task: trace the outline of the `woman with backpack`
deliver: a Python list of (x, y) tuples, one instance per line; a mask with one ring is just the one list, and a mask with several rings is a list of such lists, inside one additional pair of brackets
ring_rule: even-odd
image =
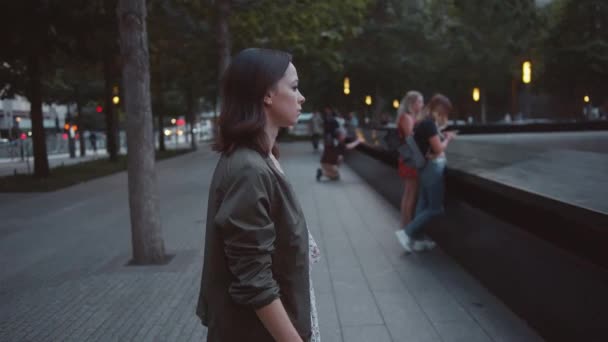
[(444, 190), (444, 173), (447, 161), (444, 153), (450, 142), (455, 136), (455, 132), (441, 132), (440, 127), (447, 125), (448, 115), (452, 109), (452, 105), (449, 99), (443, 95), (437, 93), (429, 102), (419, 123), (414, 127), (414, 139), (419, 150), (427, 158), (424, 166), (418, 170), (419, 184), (415, 215), (412, 221), (405, 225), (403, 229), (396, 232), (398, 240), (406, 252), (419, 251), (433, 248), (436, 244), (424, 234), (425, 225), (433, 218), (443, 213)]

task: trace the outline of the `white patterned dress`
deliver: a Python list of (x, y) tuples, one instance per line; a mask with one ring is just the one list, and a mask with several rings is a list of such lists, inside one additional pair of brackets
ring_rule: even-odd
[[(310, 293), (311, 307), (311, 327), (312, 331), (311, 342), (321, 342), (319, 328), (315, 297), (311, 273), (309, 269)], [(320, 259), (320, 251), (313, 237), (309, 231), (309, 253), (310, 269), (312, 268), (312, 264), (317, 263)]]
[[(309, 281), (311, 308), (311, 326), (312, 334), (310, 342), (321, 342), (319, 329), (318, 320), (314, 290), (311, 273), (312, 264), (317, 263), (320, 259), (320, 251), (313, 237), (309, 231), (308, 235), (309, 239)], [(275, 155), (270, 154), (269, 156), (276, 168), (284, 175), (284, 172), (278, 161), (274, 156)]]

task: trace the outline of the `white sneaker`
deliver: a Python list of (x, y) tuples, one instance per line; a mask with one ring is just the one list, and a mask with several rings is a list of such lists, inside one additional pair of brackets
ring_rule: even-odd
[(412, 251), (412, 245), (411, 241), (407, 235), (404, 230), (400, 229), (397, 231), (395, 231), (395, 234), (399, 243), (406, 252), (411, 253)]
[[(409, 244), (411, 244), (411, 249), (415, 252), (421, 252), (427, 249), (426, 242), (423, 240), (415, 240)], [(412, 241), (411, 238), (410, 241)]]
[(432, 240), (428, 238), (424, 238), (426, 239), (421, 240), (421, 244), (423, 245), (425, 249), (430, 250), (434, 249), (436, 247), (436, 243)]

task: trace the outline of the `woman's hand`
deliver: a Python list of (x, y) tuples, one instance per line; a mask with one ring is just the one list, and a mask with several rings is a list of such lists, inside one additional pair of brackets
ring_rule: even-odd
[(256, 314), (266, 328), (276, 341), (281, 342), (302, 342), (302, 339), (291, 322), (280, 299), (277, 299), (269, 304), (257, 310), (256, 309)]
[(458, 133), (458, 131), (447, 131), (443, 133), (444, 135), (447, 140), (451, 140), (455, 138)]

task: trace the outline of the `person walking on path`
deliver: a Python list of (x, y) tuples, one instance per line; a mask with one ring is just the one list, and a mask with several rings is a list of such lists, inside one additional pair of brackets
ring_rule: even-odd
[(415, 215), (412, 221), (396, 232), (397, 239), (406, 252), (419, 251), (433, 248), (436, 244), (424, 234), (424, 229), (430, 220), (444, 212), (443, 202), (444, 198), (444, 173), (446, 165), (445, 151), (449, 143), (455, 136), (454, 132), (441, 133), (438, 127), (444, 126), (447, 122), (449, 112), (453, 109), (450, 100), (441, 94), (437, 94), (430, 101), (426, 109), (425, 116), (414, 128), (414, 139), (420, 150), (427, 158), (426, 165), (419, 171), (419, 191)]
[(203, 325), (208, 327), (207, 341), (213, 342), (320, 341), (309, 266), (318, 250), (310, 234), (300, 205), (278, 161), (279, 153), (275, 140), (280, 128), (293, 125), (297, 122), (304, 98), (298, 89), (298, 74), (289, 54), (281, 51), (251, 48), (242, 51), (233, 58), (223, 77), (222, 86), (222, 102), (218, 137), (213, 148), (221, 154), (210, 184), (208, 203), (203, 266), (197, 313)]
[(320, 113), (321, 112), (315, 111), (311, 119), (311, 129), (313, 149), (316, 151), (318, 150), (320, 138), (323, 133), (323, 119)]
[(345, 123), (345, 127), (347, 134), (346, 142), (350, 142), (356, 140), (357, 138), (358, 119), (357, 118), (356, 113), (352, 112), (349, 112)]
[(89, 137), (90, 143), (93, 149), (95, 156), (97, 153), (97, 138), (96, 134), (92, 131), (89, 133)]
[[(417, 91), (408, 91), (402, 100), (398, 109), (396, 122), (398, 135), (401, 143), (404, 143), (406, 138), (414, 134), (414, 126), (416, 122), (416, 118), (420, 115), (424, 104), (423, 95)], [(405, 164), (401, 155), (398, 161), (398, 172), (400, 177), (403, 181), (404, 187), (400, 207), (401, 216), (400, 227), (404, 226), (412, 220), (418, 191), (418, 177), (417, 170)]]
[(336, 118), (334, 111), (327, 105), (324, 110), (323, 119), (323, 139), (324, 147), (327, 145), (332, 145), (335, 138), (335, 131), (339, 128), (339, 124)]
[(331, 180), (340, 180), (339, 167), (343, 160), (343, 155), (347, 149), (353, 149), (362, 142), (360, 139), (356, 139), (356, 140), (347, 144), (345, 141), (346, 139), (346, 130), (342, 128), (338, 128), (335, 134), (337, 142), (325, 146), (321, 159), (321, 168), (317, 168), (316, 180), (320, 181), (324, 176)]

